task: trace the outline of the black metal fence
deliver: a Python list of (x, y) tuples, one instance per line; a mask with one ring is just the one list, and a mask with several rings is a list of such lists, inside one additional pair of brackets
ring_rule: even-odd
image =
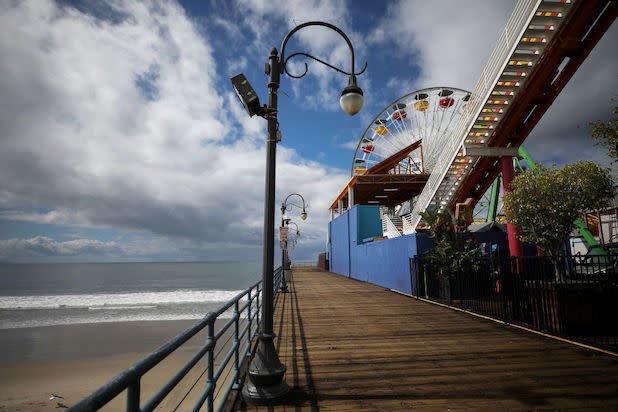
[[(254, 355), (254, 342), (261, 321), (260, 312), (263, 303), (261, 295), (262, 289), (262, 280), (251, 286), (223, 305), (218, 310), (209, 313), (200, 321), (115, 377), (107, 383), (68, 409), (71, 412), (94, 411), (103, 407), (122, 393), (126, 392), (126, 412), (140, 412), (151, 411), (160, 406), (162, 402), (192, 370), (202, 371), (192, 385), (180, 388), (184, 393), (179, 403), (173, 407), (168, 405), (164, 410), (189, 410), (196, 411), (204, 409), (208, 411), (221, 411), (226, 405), (226, 401), (231, 392), (239, 390), (242, 383), (241, 379), (249, 359)], [(203, 330), (207, 330), (203, 346), (177, 371), (169, 371), (169, 381), (163, 385), (147, 400), (143, 401), (142, 379), (148, 372), (163, 361), (171, 354)], [(275, 300), (282, 277), (283, 270), (279, 267), (274, 270), (273, 293)], [(193, 391), (193, 406), (185, 405), (187, 398)], [(216, 330), (216, 323), (220, 319), (226, 323)], [(223, 315), (232, 311), (230, 320)]]
[(478, 259), (461, 262), (459, 271), (450, 273), (448, 262), (444, 260), (419, 256), (410, 259), (412, 294), (416, 296), (504, 321), (612, 350), (618, 350), (618, 255), (600, 256), (575, 256), (565, 257), (560, 260), (561, 270), (556, 271), (555, 267), (547, 257), (528, 256), (522, 257), (497, 257), (489, 256)]

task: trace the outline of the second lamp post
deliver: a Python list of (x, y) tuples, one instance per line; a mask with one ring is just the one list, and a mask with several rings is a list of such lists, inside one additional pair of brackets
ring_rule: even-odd
[[(290, 219), (286, 218), (285, 212), (289, 206), (293, 206), (301, 208), (301, 206), (297, 205), (293, 203), (288, 203), (288, 199), (292, 196), (298, 196), (302, 200), (302, 208), (301, 219), (305, 220), (307, 217), (305, 200), (301, 195), (297, 193), (293, 193), (288, 195), (282, 204), (281, 209), (281, 228), (284, 228), (287, 223)], [(289, 269), (288, 259), (287, 252), (287, 241), (286, 239), (285, 244), (281, 243), (282, 253), (282, 283), (280, 288), (281, 292), (288, 292), (287, 284), (285, 276), (285, 271)]]

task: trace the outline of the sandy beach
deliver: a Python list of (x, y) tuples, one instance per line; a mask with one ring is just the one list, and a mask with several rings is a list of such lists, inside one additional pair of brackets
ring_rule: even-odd
[[(175, 336), (197, 322), (196, 320), (162, 321), (103, 323), (0, 330), (0, 411), (54, 411), (70, 406), (149, 353), (156, 349)], [(205, 340), (205, 333), (201, 332), (142, 378), (143, 400), (148, 398), (182, 366)], [(200, 394), (206, 378), (197, 379), (204, 370), (205, 357), (166, 399), (162, 405), (163, 410), (171, 410), (181, 401), (186, 389), (198, 381), (190, 395), (178, 410), (190, 409), (188, 402)], [(125, 397), (121, 395), (103, 410), (120, 410), (124, 407)], [(63, 399), (49, 399), (51, 393), (61, 395)]]

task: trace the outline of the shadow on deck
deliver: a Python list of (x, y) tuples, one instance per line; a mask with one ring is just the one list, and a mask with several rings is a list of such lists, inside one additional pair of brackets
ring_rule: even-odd
[(275, 331), (278, 336), (276, 343), (281, 361), (288, 367), (285, 379), (292, 389), (288, 399), (280, 405), (265, 407), (248, 406), (238, 399), (235, 410), (247, 411), (303, 410), (394, 410), (421, 409), (451, 410), (470, 409), (484, 410), (587, 409), (618, 410), (618, 358), (594, 352), (469, 315), (406, 297), (377, 286), (353, 280), (314, 268), (298, 268), (293, 271), (288, 293), (279, 295), (275, 309)]

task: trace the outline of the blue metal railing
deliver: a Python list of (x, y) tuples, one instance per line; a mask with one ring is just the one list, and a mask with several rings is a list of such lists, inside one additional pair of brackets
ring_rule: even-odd
[[(240, 389), (244, 359), (253, 356), (254, 345), (252, 344), (259, 330), (260, 320), (262, 281), (258, 281), (213, 312), (208, 313), (203, 319), (124, 371), (68, 409), (70, 412), (93, 411), (98, 410), (126, 390), (126, 412), (146, 412), (153, 411), (203, 357), (207, 354), (207, 367), (200, 377), (205, 373), (207, 377), (203, 391), (191, 411), (197, 411), (206, 403), (206, 411), (215, 411), (215, 389), (221, 384), (228, 384), (220, 389), (224, 391), (222, 396), (217, 398), (217, 412), (222, 410), (231, 391)], [(204, 344), (151, 398), (141, 405), (141, 380), (144, 375), (190, 339), (207, 327), (207, 338)], [(215, 348), (219, 339), (229, 330), (234, 325), (233, 335), (234, 342), (215, 371)], [(216, 332), (215, 323), (219, 317), (232, 308), (233, 316)], [(274, 271), (273, 288), (273, 296), (276, 296), (282, 277), (282, 270), (280, 266)], [(228, 377), (221, 377), (233, 358), (233, 376), (226, 382), (220, 382)]]

